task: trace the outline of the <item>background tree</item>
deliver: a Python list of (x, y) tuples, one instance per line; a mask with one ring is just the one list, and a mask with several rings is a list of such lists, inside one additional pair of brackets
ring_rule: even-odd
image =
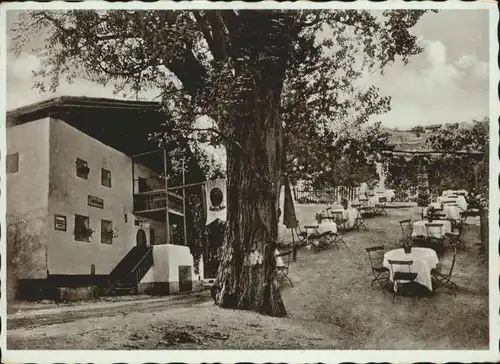
[[(39, 31), (48, 32), (45, 49), (39, 50), (42, 66), (35, 85), (42, 90), (48, 85), (53, 90), (57, 87), (61, 76), (71, 79), (83, 77), (102, 84), (114, 84), (116, 91), (138, 92), (146, 88), (155, 87), (161, 90), (166, 119), (160, 144), (179, 131), (194, 141), (204, 138), (215, 144), (223, 143), (227, 156), (228, 218), (221, 263), (216, 283), (220, 288), (217, 297), (219, 306), (253, 310), (270, 315), (283, 316), (286, 311), (274, 281), (276, 266), (274, 255), (277, 237), (279, 191), (286, 158), (283, 147), (285, 130), (296, 131), (304, 123), (321, 132), (330, 129), (332, 122), (348, 119), (355, 125), (360, 125), (372, 115), (387, 108), (388, 99), (379, 98), (376, 87), (356, 90), (354, 81), (363, 79), (364, 71), (377, 72), (400, 56), (406, 62), (421, 49), (409, 31), (425, 12), (420, 10), (371, 12), (362, 10), (323, 11), (232, 10), (222, 11), (120, 11), (72, 10), (68, 11), (30, 11), (22, 14), (18, 26), (17, 47)], [(199, 115), (209, 116), (213, 122), (208, 125), (199, 125)]]
[(423, 126), (416, 126), (411, 129), (411, 131), (418, 137), (420, 137), (421, 134), (425, 133), (425, 130)]

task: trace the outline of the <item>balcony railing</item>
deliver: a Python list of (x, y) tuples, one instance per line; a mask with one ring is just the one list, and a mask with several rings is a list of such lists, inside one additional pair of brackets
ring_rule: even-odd
[[(143, 192), (134, 194), (134, 212), (138, 213), (145, 212), (149, 212), (161, 210), (166, 210), (166, 192), (163, 190), (155, 190), (153, 191)], [(184, 214), (183, 205), (183, 201), (182, 197), (177, 195), (173, 193), (169, 193), (168, 200), (168, 209), (180, 214)]]

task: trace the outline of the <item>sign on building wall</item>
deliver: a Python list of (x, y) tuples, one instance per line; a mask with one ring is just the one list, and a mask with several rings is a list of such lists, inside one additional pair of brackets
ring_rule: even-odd
[(66, 216), (60, 215), (55, 215), (54, 218), (54, 229), (57, 230), (62, 231), (66, 231), (67, 229), (67, 223)]
[(104, 207), (104, 200), (100, 198), (93, 196), (89, 195), (88, 198), (88, 205), (91, 206), (103, 209)]

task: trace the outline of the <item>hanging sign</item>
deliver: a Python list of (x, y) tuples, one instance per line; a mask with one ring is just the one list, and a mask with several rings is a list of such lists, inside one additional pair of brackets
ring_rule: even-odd
[(207, 225), (217, 219), (222, 221), (226, 221), (227, 217), (227, 201), (226, 180), (224, 179), (208, 181), (205, 184), (207, 210)]

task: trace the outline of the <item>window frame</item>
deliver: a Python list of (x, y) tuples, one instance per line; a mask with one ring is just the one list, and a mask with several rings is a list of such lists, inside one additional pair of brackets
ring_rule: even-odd
[[(109, 170), (105, 168), (101, 168), (101, 185), (106, 187), (111, 188), (112, 186), (112, 177), (111, 170)], [(107, 174), (107, 178), (105, 178), (105, 174)], [(105, 183), (105, 182), (109, 182), (109, 185)]]
[[(19, 171), (19, 152), (14, 152), (16, 153), (7, 154), (6, 157), (6, 174), (11, 174), (18, 173)], [(15, 158), (15, 163), (16, 169), (14, 170), (10, 170), (9, 167), (12, 166), (12, 160), (11, 160), (14, 156)]]
[[(101, 219), (101, 239), (100, 243), (102, 244), (111, 245), (113, 244), (114, 233), (113, 232), (113, 221), (104, 219)], [(103, 228), (106, 227), (106, 229)]]
[[(88, 166), (88, 162), (80, 158), (77, 158), (75, 163), (76, 165), (76, 176), (80, 178), (85, 179), (87, 180), (90, 172), (90, 168)], [(82, 173), (82, 169), (85, 169), (85, 172)]]
[[(76, 214), (75, 213), (74, 224), (74, 237), (75, 241), (82, 242), (90, 242), (90, 238), (92, 234), (92, 230), (90, 228), (90, 217), (84, 215)], [(83, 226), (85, 227), (85, 231), (78, 231), (77, 228), (77, 221), (80, 217), (84, 219), (82, 220), (87, 222), (87, 226)]]

